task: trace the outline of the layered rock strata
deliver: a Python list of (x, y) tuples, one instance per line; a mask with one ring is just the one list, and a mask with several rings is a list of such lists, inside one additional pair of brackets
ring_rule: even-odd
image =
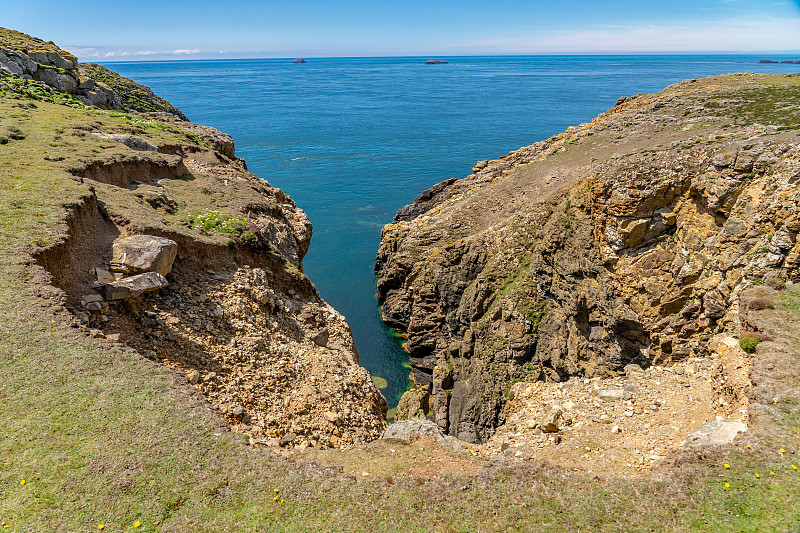
[(800, 96), (800, 77), (739, 74), (682, 82), (659, 93), (620, 98), (615, 107), (592, 121), (498, 159), (475, 163), (472, 176), (435, 185), (384, 228), (375, 267), (384, 320), (405, 334), (416, 383), (431, 386), (430, 414), (445, 432), (469, 442), (485, 442), (504, 421), (503, 407), (512, 384), (519, 381), (561, 382), (571, 378), (612, 377), (628, 364), (665, 365), (704, 354), (712, 335), (737, 330), (738, 292), (756, 283), (779, 285), (796, 277), (800, 262), (798, 198), (800, 114), (789, 105)]

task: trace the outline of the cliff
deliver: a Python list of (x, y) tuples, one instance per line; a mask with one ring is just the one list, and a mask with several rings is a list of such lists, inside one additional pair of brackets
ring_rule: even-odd
[(184, 114), (164, 99), (154, 94), (150, 89), (97, 64), (80, 64), (74, 55), (61, 49), (51, 41), (47, 42), (20, 32), (0, 27), (0, 90), (8, 94), (16, 94), (39, 100), (43, 99), (51, 101), (55, 99), (65, 103), (74, 99), (86, 105), (104, 109), (140, 112), (168, 113), (184, 120), (188, 120)]
[[(430, 409), (436, 422), (446, 432), (468, 442), (486, 442), (505, 421), (504, 407), (512, 385), (518, 382), (563, 382), (575, 376), (613, 378), (629, 364), (667, 366), (707, 353), (709, 340), (716, 334), (738, 332), (738, 293), (758, 283), (779, 287), (798, 278), (800, 216), (797, 211), (800, 115), (793, 104), (800, 94), (799, 76), (736, 74), (678, 83), (659, 93), (620, 98), (615, 107), (590, 122), (495, 160), (476, 162), (471, 177), (443, 182), (426, 191), (384, 228), (375, 267), (384, 320), (407, 336), (415, 382), (431, 387)], [(418, 401), (419, 393), (413, 393), (401, 404)]]
[(311, 241), (312, 227), (304, 212), (286, 194), (248, 172), (244, 161), (236, 157), (231, 137), (214, 129), (186, 121), (182, 113), (148, 89), (96, 65), (79, 66), (75, 58), (52, 44), (4, 29), (0, 35), (0, 171), (6, 214), (21, 222), (40, 221), (3, 245), (3, 256), (26, 266), (26, 277), (45, 305), (70, 312), (65, 321), (109, 348), (124, 347), (177, 372), (233, 430), (246, 434), (252, 442), (278, 446), (348, 446), (380, 437), (385, 426), (386, 403), (359, 362), (351, 332), (344, 318), (319, 297), (311, 281), (303, 274), (302, 261)]

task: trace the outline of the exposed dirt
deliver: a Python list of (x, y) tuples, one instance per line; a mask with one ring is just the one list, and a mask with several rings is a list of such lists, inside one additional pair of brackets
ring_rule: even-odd
[[(124, 148), (104, 157), (83, 159), (81, 167), (66, 168), (89, 191), (77, 204), (65, 207), (63, 232), (57, 243), (35, 251), (36, 262), (48, 273), (34, 278), (41, 291), (59, 299), (51, 284), (63, 292), (63, 301), (90, 335), (131, 346), (145, 357), (178, 370), (209, 402), (209, 407), (226, 420), (229, 428), (247, 434), (253, 441), (292, 447), (322, 446), (345, 447), (379, 438), (385, 427), (386, 404), (366, 370), (359, 366), (351, 331), (343, 317), (321, 300), (310, 280), (302, 273), (302, 259), (309, 246), (312, 229), (307, 217), (288, 196), (247, 172), (245, 164), (234, 155), (231, 138), (213, 129), (174, 120), (176, 127), (191, 133), (186, 143), (153, 141), (159, 150), (174, 152), (172, 156)], [(163, 237), (177, 242), (177, 255), (167, 288), (124, 301), (102, 301), (102, 285), (123, 276), (110, 262), (113, 241), (138, 233)], [(88, 135), (79, 138), (114, 149), (120, 145)]]

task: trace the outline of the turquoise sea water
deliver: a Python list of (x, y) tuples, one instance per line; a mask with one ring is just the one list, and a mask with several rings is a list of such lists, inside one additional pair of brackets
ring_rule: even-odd
[(294, 65), (285, 59), (106, 63), (108, 67), (148, 86), (182, 110), (193, 122), (211, 125), (234, 136), (238, 156), (246, 158), (250, 171), (290, 194), (309, 216), (315, 229), (311, 247), (303, 265), (323, 297), (346, 316), (352, 328), (363, 366), (390, 383), (382, 392), (393, 407), (408, 384), (407, 355), (380, 320), (372, 268), (382, 226), (391, 221), (396, 210), (409, 203), (426, 188), (447, 178), (468, 176), (474, 161), (497, 157), (591, 119), (614, 105), (619, 96), (656, 91), (683, 79), (732, 72), (800, 72), (800, 65), (757, 64), (761, 56), (591, 56), (451, 57), (447, 65), (423, 65), (425, 58), (307, 58), (308, 64)]

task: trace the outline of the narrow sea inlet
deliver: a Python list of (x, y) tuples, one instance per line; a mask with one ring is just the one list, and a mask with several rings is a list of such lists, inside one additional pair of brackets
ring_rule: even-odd
[(407, 359), (398, 339), (381, 323), (372, 268), (383, 224), (390, 222), (397, 209), (411, 202), (421, 191), (446, 178), (467, 176), (475, 161), (495, 158), (585, 121), (613, 106), (619, 96), (659, 90), (686, 78), (742, 71), (779, 73), (800, 72), (800, 65), (757, 63), (763, 56), (561, 56), (444, 58), (448, 64), (424, 65), (425, 58), (306, 58), (307, 64), (291, 64), (291, 59), (109, 63), (105, 65), (149, 87), (182, 110), (192, 121), (216, 127), (234, 137), (238, 156), (246, 158), (250, 171), (291, 195), (314, 224), (314, 238), (303, 265), (324, 299), (345, 315), (353, 330), (362, 366), (389, 383), (382, 390), (392, 408), (408, 385)]

